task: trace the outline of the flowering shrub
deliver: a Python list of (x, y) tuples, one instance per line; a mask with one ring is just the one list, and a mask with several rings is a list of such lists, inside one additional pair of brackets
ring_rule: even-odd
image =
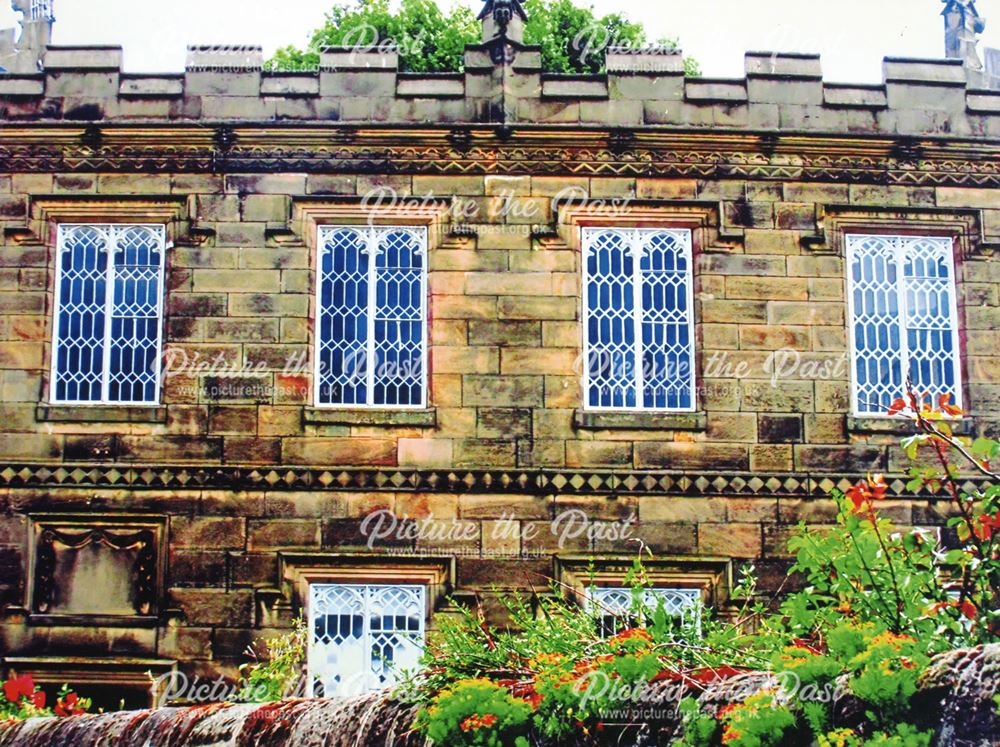
[[(930, 463), (910, 468), (908, 488), (916, 492), (925, 489), (948, 494), (957, 514), (948, 521), (957, 541), (945, 545), (935, 533), (917, 529), (902, 531), (879, 515), (878, 506), (889, 488), (879, 474), (836, 496), (840, 511), (837, 528), (829, 531), (801, 531), (789, 543), (797, 558), (793, 570), (803, 573), (808, 585), (804, 593), (791, 596), (781, 607), (791, 631), (800, 635), (822, 634), (843, 617), (880, 623), (893, 633), (913, 633), (934, 652), (1000, 640), (1000, 490), (990, 465), (1000, 454), (1000, 444), (992, 439), (956, 437), (949, 419), (962, 415), (944, 395), (934, 408), (927, 399), (911, 395), (894, 403), (889, 414), (911, 414), (919, 432), (902, 442), (909, 457), (930, 456)], [(969, 488), (970, 483), (959, 483), (963, 469), (989, 478), (983, 488)], [(952, 464), (951, 455), (958, 454), (962, 464)]]
[(83, 715), (91, 705), (89, 699), (83, 699), (64, 685), (58, 694), (54, 708), (46, 708), (47, 695), (34, 682), (30, 675), (20, 675), (3, 682), (3, 698), (0, 702), (0, 719), (9, 719), (20, 720), (37, 717), (56, 716), (65, 717)]
[(487, 747), (510, 745), (517, 747), (530, 747), (526, 736), (533, 709), (532, 704), (525, 700), (513, 697), (507, 689), (486, 679), (464, 680), (439, 693), (428, 708), (421, 712), (417, 724), (436, 745), (471, 745)]
[(721, 742), (730, 747), (775, 747), (783, 742), (789, 732), (795, 728), (796, 718), (788, 707), (781, 703), (778, 692), (773, 690), (764, 690), (749, 697), (741, 703), (723, 707), (718, 714), (723, 725)]
[[(463, 618), (441, 620), (439, 635), (428, 647), (423, 669), (402, 693), (422, 704), (418, 725), (434, 744), (536, 744), (547, 739), (578, 744), (597, 744), (606, 714), (641, 696), (643, 687), (665, 679), (683, 684), (695, 693), (702, 685), (748, 669), (771, 669), (779, 684), (713, 713), (703, 713), (694, 697), (680, 702), (683, 733), (676, 745), (690, 747), (759, 747), (813, 743), (825, 747), (928, 747), (933, 734), (914, 725), (921, 717), (910, 703), (932, 654), (953, 648), (1000, 640), (1000, 494), (991, 465), (1000, 459), (1000, 444), (990, 439), (955, 436), (951, 421), (962, 414), (945, 396), (936, 403), (911, 395), (894, 403), (889, 414), (912, 417), (917, 433), (901, 444), (912, 459), (931, 456), (909, 471), (909, 489), (947, 494), (955, 508), (951, 536), (895, 526), (879, 512), (890, 486), (876, 474), (834, 497), (838, 507), (837, 525), (821, 530), (802, 526), (788, 543), (805, 588), (787, 596), (776, 615), (761, 603), (748, 602), (733, 623), (721, 624), (704, 612), (700, 628), (644, 606), (645, 573), (639, 560), (627, 580), (635, 603), (613, 637), (602, 636), (599, 612), (569, 604), (558, 587), (535, 608), (519, 597), (504, 598), (512, 623), (501, 631), (487, 626), (481, 612), (466, 612)], [(832, 703), (847, 694), (858, 706), (857, 723), (839, 723)], [(734, 598), (754, 599), (755, 585), (750, 573), (741, 580)], [(963, 471), (987, 478), (976, 486), (959, 478)]]

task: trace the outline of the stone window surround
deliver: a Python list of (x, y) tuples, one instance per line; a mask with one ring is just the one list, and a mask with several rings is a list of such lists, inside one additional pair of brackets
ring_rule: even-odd
[[(701, 590), (704, 605), (724, 614), (733, 586), (732, 559), (719, 557), (667, 557), (644, 560), (645, 575), (652, 588), (681, 588)], [(632, 569), (634, 556), (622, 555), (599, 557), (588, 555), (560, 555), (555, 558), (555, 580), (577, 604), (584, 605), (588, 599), (587, 588), (591, 586), (602, 587), (622, 587), (626, 576)]]
[[(165, 612), (163, 608), (167, 544), (165, 540), (166, 518), (157, 516), (121, 514), (95, 517), (91, 514), (35, 514), (30, 516), (28, 528), (29, 536), (24, 605), (22, 610), (6, 609), (6, 615), (18, 612), (25, 614), (31, 624), (52, 625), (123, 627), (154, 627), (159, 624), (161, 615)], [(47, 527), (64, 531), (81, 531), (105, 528), (118, 532), (150, 531), (153, 535), (155, 543), (156, 568), (154, 582), (155, 609), (148, 615), (92, 615), (34, 612), (38, 537)]]
[[(78, 196), (45, 195), (32, 198), (25, 235), (18, 237), (18, 243), (40, 243), (48, 249), (50, 274), (48, 292), (50, 300), (55, 297), (57, 237), (59, 224), (130, 224), (165, 225), (166, 237), (163, 276), (169, 277), (171, 253), (177, 239), (190, 234), (188, 198), (181, 196), (127, 196), (82, 198)], [(60, 404), (49, 401), (52, 365), (52, 327), (48, 327), (45, 338), (45, 361), (40, 401), (35, 414), (36, 422), (153, 423), (166, 423), (167, 411), (163, 405)], [(50, 302), (50, 312), (47, 316), (47, 324), (54, 325), (54, 311)], [(167, 288), (163, 289), (165, 305)], [(160, 323), (165, 325), (165, 313)]]
[[(557, 230), (565, 242), (577, 252), (582, 252), (582, 228), (646, 228), (689, 229), (692, 236), (692, 256), (696, 264), (698, 254), (713, 252), (730, 253), (733, 244), (742, 241), (742, 235), (727, 233), (722, 224), (723, 209), (717, 201), (679, 201), (633, 200), (611, 205), (601, 199), (592, 203), (585, 199), (573, 198), (552, 205), (557, 219)], [(674, 413), (670, 412), (590, 411), (583, 408), (585, 394), (581, 379), (580, 390), (581, 406), (574, 411), (574, 427), (580, 430), (665, 430), (704, 431), (707, 427), (707, 413), (698, 407), (700, 403), (695, 401), (695, 412)], [(701, 382), (697, 341), (700, 322), (697, 313), (695, 319), (695, 395)], [(698, 292), (698, 274), (695, 268), (692, 279), (696, 300)], [(582, 292), (578, 300), (580, 306), (578, 318), (582, 318)], [(581, 345), (584, 332), (581, 326)]]
[[(386, 201), (347, 197), (313, 198), (294, 199), (291, 228), (306, 244), (318, 262), (318, 230), (321, 225), (419, 226), (427, 229), (426, 257), (439, 246), (450, 231), (452, 200), (423, 197), (401, 197)], [(391, 428), (396, 427), (436, 427), (436, 412), (427, 391), (428, 406), (423, 409), (382, 409), (369, 407), (347, 408), (318, 407), (314, 404), (304, 409), (303, 422), (307, 424), (328, 425), (353, 425)], [(433, 353), (428, 345), (427, 360), (427, 381), (430, 382), (433, 370)], [(310, 350), (315, 352), (315, 325), (311, 324)], [(315, 260), (312, 266), (313, 278), (317, 277)], [(317, 309), (313, 307), (310, 318), (315, 320)], [(312, 303), (316, 304), (316, 293), (312, 292)]]
[(380, 554), (361, 554), (318, 552), (279, 552), (279, 562), (282, 587), (279, 593), (282, 600), (293, 608), (304, 612), (309, 596), (309, 588), (313, 583), (384, 585), (396, 584), (426, 586), (427, 617), (428, 623), (434, 611), (455, 586), (456, 569), (454, 558), (449, 556), (416, 555), (403, 557)]
[[(803, 238), (803, 246), (815, 254), (838, 256), (846, 261), (846, 234), (925, 236), (943, 236), (952, 238), (955, 246), (954, 264), (957, 299), (959, 353), (961, 368), (960, 377), (963, 389), (963, 399), (969, 411), (976, 406), (969, 396), (967, 362), (964, 341), (963, 263), (983, 260), (996, 245), (987, 239), (983, 230), (985, 223), (980, 210), (970, 209), (925, 208), (904, 206), (871, 207), (828, 205), (818, 208), (817, 221), (821, 233)], [(912, 422), (907, 418), (858, 417), (849, 411), (845, 414), (849, 434), (899, 436), (912, 434)], [(975, 429), (975, 415), (970, 415), (951, 423), (957, 435), (972, 434)], [(846, 264), (845, 266), (845, 309), (847, 302)]]

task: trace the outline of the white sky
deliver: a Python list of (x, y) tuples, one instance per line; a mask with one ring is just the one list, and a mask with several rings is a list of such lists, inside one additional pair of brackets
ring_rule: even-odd
[[(819, 52), (823, 55), (824, 76), (828, 81), (881, 82), (882, 56), (943, 57), (942, 0), (590, 0), (599, 12), (625, 11), (633, 20), (643, 20), (652, 38), (664, 36), (679, 37), (683, 50), (699, 60), (705, 75), (715, 77), (742, 77), (744, 50)], [(139, 72), (183, 70), (186, 44), (263, 44), (266, 54), (287, 43), (305, 44), (311, 30), (319, 25), (333, 0), (55, 0), (55, 44), (123, 44), (126, 70)], [(979, 13), (994, 22), (988, 24), (983, 39), (986, 45), (1000, 47), (1000, 0), (978, 0)], [(0, 28), (14, 25), (15, 14), (0, 0)], [(480, 0), (457, 0), (480, 9)], [(456, 0), (436, 0), (446, 7)]]

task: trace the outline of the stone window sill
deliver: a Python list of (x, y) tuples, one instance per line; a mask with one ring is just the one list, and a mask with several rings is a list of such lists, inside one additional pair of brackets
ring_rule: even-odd
[[(907, 418), (877, 418), (848, 416), (847, 421), (847, 429), (849, 433), (860, 434), (882, 434), (900, 436), (912, 435), (916, 433), (916, 428), (914, 420)], [(955, 435), (966, 435), (973, 432), (973, 421), (969, 418), (962, 419), (946, 421), (952, 428)]]
[(316, 425), (344, 425), (398, 427), (436, 427), (436, 409), (432, 408), (420, 410), (382, 410), (306, 408), (303, 417), (304, 423)]
[(574, 427), (583, 430), (609, 430), (613, 429), (630, 430), (669, 430), (702, 431), (707, 428), (707, 416), (705, 412), (677, 413), (633, 412), (594, 412), (577, 409), (574, 414)]
[(39, 405), (36, 409), (36, 422), (68, 422), (117, 423), (165, 423), (167, 419), (167, 407), (97, 405), (93, 406), (77, 405)]

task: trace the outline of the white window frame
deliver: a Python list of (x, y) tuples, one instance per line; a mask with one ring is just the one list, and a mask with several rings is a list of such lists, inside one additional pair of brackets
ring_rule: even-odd
[[(369, 661), (373, 645), (370, 621), (371, 612), (367, 604), (369, 596), (373, 590), (399, 589), (418, 593), (420, 601), (419, 629), (414, 633), (420, 637), (421, 652), (426, 645), (426, 614), (428, 594), (428, 586), (420, 584), (313, 582), (309, 586), (307, 660), (307, 681), (306, 692), (308, 697), (314, 697), (314, 680), (322, 678), (312, 665), (315, 627), (317, 610), (315, 600), (317, 591), (322, 588), (333, 587), (353, 589), (362, 593), (365, 597), (366, 605), (360, 613), (363, 619), (363, 640), (362, 649), (365, 653), (365, 662)], [(343, 682), (351, 682), (361, 685), (361, 691), (368, 692), (380, 690), (382, 686), (373, 684), (375, 675), (369, 671), (341, 674)], [(332, 697), (330, 693), (325, 693), (325, 697)]]
[[(162, 358), (164, 337), (165, 279), (166, 252), (170, 245), (167, 240), (166, 226), (162, 224), (92, 223), (60, 223), (57, 228), (54, 303), (52, 314), (52, 325), (49, 400), (51, 404), (77, 406), (155, 407), (160, 404), (162, 396)], [(102, 398), (95, 400), (73, 400), (57, 398), (57, 374), (59, 342), (59, 316), (62, 305), (62, 255), (66, 230), (88, 228), (107, 232), (110, 246), (110, 255), (107, 262), (106, 289), (101, 390)], [(159, 253), (157, 315), (157, 336), (155, 362), (155, 398), (151, 400), (131, 401), (109, 399), (111, 340), (115, 284), (114, 254), (117, 249), (117, 236), (120, 232), (136, 228), (145, 228), (155, 232), (160, 242)]]
[[(868, 239), (879, 239), (895, 242), (893, 260), (897, 269), (897, 294), (899, 309), (900, 364), (904, 382), (909, 370), (909, 353), (906, 323), (908, 317), (904, 253), (906, 247), (905, 242), (920, 241), (947, 242), (948, 248), (944, 255), (951, 285), (949, 319), (954, 340), (952, 359), (955, 375), (955, 381), (951, 404), (959, 408), (964, 408), (961, 343), (957, 298), (958, 286), (954, 256), (954, 240), (951, 236), (931, 235), (905, 235), (873, 232), (869, 233), (845, 233), (845, 279), (848, 313), (847, 321), (851, 363), (851, 407), (852, 415), (859, 418), (878, 420), (894, 420), (909, 417), (905, 412), (895, 415), (863, 411), (860, 406), (862, 398), (857, 372), (857, 366), (860, 358), (856, 338), (856, 334), (853, 268), (856, 250), (855, 245)], [(901, 391), (898, 396), (903, 398), (906, 391)]]
[[(583, 410), (589, 412), (620, 412), (687, 413), (696, 412), (698, 407), (697, 387), (694, 295), (693, 232), (687, 228), (664, 227), (660, 228), (642, 228), (607, 226), (581, 228), (582, 257), (581, 261), (582, 273), (583, 397)], [(690, 342), (690, 373), (688, 385), (690, 392), (690, 406), (685, 408), (659, 407), (647, 407), (642, 404), (644, 387), (642, 324), (643, 320), (642, 300), (641, 237), (663, 233), (674, 234), (681, 237), (689, 270), (686, 285), (688, 312), (687, 326)], [(620, 406), (608, 407), (595, 406), (590, 403), (590, 345), (589, 324), (591, 313), (589, 299), (589, 287), (591, 280), (588, 270), (588, 257), (597, 236), (610, 232), (628, 235), (629, 251), (634, 258), (633, 277), (635, 340), (634, 344), (636, 403), (635, 407)]]
[[(316, 282), (315, 296), (316, 310), (313, 372), (314, 376), (313, 403), (317, 409), (344, 410), (408, 411), (426, 409), (428, 405), (429, 320), (428, 315), (428, 231), (426, 226), (382, 224), (378, 225), (324, 224), (317, 227), (317, 245), (315, 270)], [(417, 253), (424, 258), (421, 267), (420, 311), (422, 328), (421, 349), (421, 395), (419, 403), (404, 405), (374, 404), (374, 367), (372, 363), (375, 340), (375, 312), (377, 308), (377, 269), (374, 257), (377, 250), (378, 235), (402, 229), (420, 235), (421, 249)], [(366, 252), (373, 259), (369, 262), (368, 273), (366, 377), (366, 403), (321, 403), (320, 394), (322, 382), (320, 372), (322, 345), (320, 319), (324, 311), (322, 305), (322, 258), (325, 251), (325, 234), (345, 229), (357, 231), (366, 236), (367, 247)]]

